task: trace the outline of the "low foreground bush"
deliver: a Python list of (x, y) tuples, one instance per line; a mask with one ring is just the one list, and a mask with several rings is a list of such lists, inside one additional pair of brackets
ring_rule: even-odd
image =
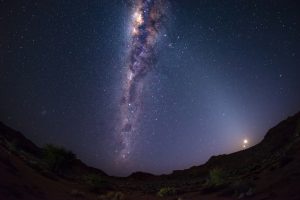
[(121, 192), (110, 192), (105, 195), (102, 195), (97, 198), (97, 200), (123, 200), (124, 198), (124, 194)]
[(92, 174), (84, 176), (83, 181), (84, 179), (84, 182), (88, 185), (90, 190), (94, 192), (99, 192), (97, 191), (103, 190), (110, 189), (110, 184), (105, 180), (99, 176), (94, 174)]
[(220, 186), (226, 183), (226, 174), (222, 169), (218, 168), (215, 168), (211, 170), (210, 169), (209, 176), (207, 183), (208, 186)]
[(162, 197), (175, 195), (176, 193), (176, 192), (175, 188), (169, 187), (163, 187), (165, 188), (161, 188), (157, 194), (158, 196)]
[(61, 175), (63, 174), (65, 170), (69, 167), (71, 162), (75, 160), (76, 158), (75, 154), (70, 151), (66, 150), (62, 147), (55, 146), (50, 144), (49, 144), (45, 146), (43, 150), (43, 160), (45, 163), (48, 169), (54, 173)]

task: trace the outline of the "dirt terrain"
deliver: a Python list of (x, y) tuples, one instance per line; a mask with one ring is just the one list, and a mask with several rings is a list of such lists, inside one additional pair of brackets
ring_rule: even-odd
[(268, 131), (262, 142), (248, 149), (227, 155), (213, 156), (203, 165), (184, 170), (178, 170), (169, 175), (155, 176), (147, 173), (137, 172), (125, 178), (107, 176), (102, 170), (89, 167), (76, 158), (72, 153), (54, 146), (43, 148), (38, 147), (20, 133), (0, 123), (0, 200), (14, 200), (18, 199), (31, 200), (67, 200), (71, 199), (120, 200), (131, 199), (135, 200), (158, 199), (191, 200), (243, 199), (268, 200), (284, 199), (293, 200), (300, 199), (300, 112), (292, 117), (290, 117)]

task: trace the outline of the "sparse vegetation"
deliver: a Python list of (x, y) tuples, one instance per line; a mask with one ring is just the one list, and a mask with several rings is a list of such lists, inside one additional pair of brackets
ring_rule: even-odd
[(207, 185), (210, 186), (220, 186), (226, 183), (226, 174), (223, 169), (217, 168), (213, 168), (215, 169), (210, 170), (209, 174), (209, 178), (207, 182)]
[(17, 153), (18, 152), (17, 143), (16, 141), (9, 142), (5, 140), (6, 145), (9, 151), (13, 153)]
[(73, 189), (70, 194), (71, 196), (81, 198), (85, 196), (85, 193), (81, 191), (79, 191), (75, 189)]
[(70, 151), (65, 150), (63, 147), (54, 146), (54, 145), (49, 144), (45, 146), (43, 150), (44, 152), (43, 159), (46, 164), (47, 168), (54, 173), (61, 175), (62, 175), (65, 170), (69, 167), (70, 162), (76, 159), (76, 158), (75, 154)]
[(241, 181), (236, 181), (236, 182), (232, 184), (231, 189), (232, 187), (234, 191), (234, 195), (240, 198), (242, 198), (248, 196), (252, 196), (254, 192), (254, 185), (253, 183), (249, 181), (245, 181), (244, 179), (244, 181), (240, 180)]
[(123, 200), (124, 198), (124, 194), (121, 192), (110, 192), (105, 195), (102, 195), (97, 198), (97, 200)]
[(164, 187), (162, 188), (161, 188), (157, 194), (157, 196), (162, 197), (175, 195), (176, 193), (176, 189), (172, 187)]
[(209, 171), (209, 176), (205, 183), (203, 185), (202, 193), (204, 193), (204, 194), (216, 192), (226, 188), (230, 182), (229, 179), (228, 173), (223, 170), (224, 169), (217, 168), (213, 168), (213, 169)]
[(110, 189), (111, 187), (109, 183), (105, 180), (104, 180), (100, 177), (99, 176), (94, 174), (90, 174), (90, 175), (83, 176), (85, 177), (83, 178), (85, 182), (89, 187), (89, 189), (93, 192), (97, 192), (101, 190)]

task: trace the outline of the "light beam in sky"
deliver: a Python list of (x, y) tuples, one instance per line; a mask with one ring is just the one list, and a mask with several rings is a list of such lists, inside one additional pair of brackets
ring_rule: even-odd
[(138, 126), (140, 114), (142, 111), (142, 104), (143, 90), (146, 75), (152, 70), (155, 64), (155, 48), (165, 14), (165, 0), (135, 0), (133, 4), (133, 12), (130, 27), (130, 43), (128, 46), (128, 52), (124, 79), (122, 85), (123, 85), (122, 94), (120, 105), (120, 120), (117, 126), (117, 136), (120, 141), (120, 147), (118, 151), (118, 160), (127, 160), (133, 148), (134, 140), (138, 132)]

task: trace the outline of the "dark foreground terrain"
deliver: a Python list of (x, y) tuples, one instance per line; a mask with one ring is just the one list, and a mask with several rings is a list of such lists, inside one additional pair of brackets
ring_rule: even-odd
[(206, 164), (185, 170), (175, 171), (169, 175), (156, 176), (144, 173), (135, 173), (126, 178), (110, 177), (100, 170), (87, 166), (79, 160), (70, 152), (60, 147), (49, 145), (43, 148), (38, 147), (20, 133), (0, 123), (0, 200), (30, 199), (35, 200), (68, 200), (73, 199), (116, 200), (134, 199), (139, 200), (150, 199), (198, 200), (231, 199), (246, 199), (273, 200), (280, 199), (293, 200), (300, 199), (300, 112), (294, 116), (283, 121), (275, 127), (269, 130), (262, 142), (246, 150), (227, 155), (213, 156)]

